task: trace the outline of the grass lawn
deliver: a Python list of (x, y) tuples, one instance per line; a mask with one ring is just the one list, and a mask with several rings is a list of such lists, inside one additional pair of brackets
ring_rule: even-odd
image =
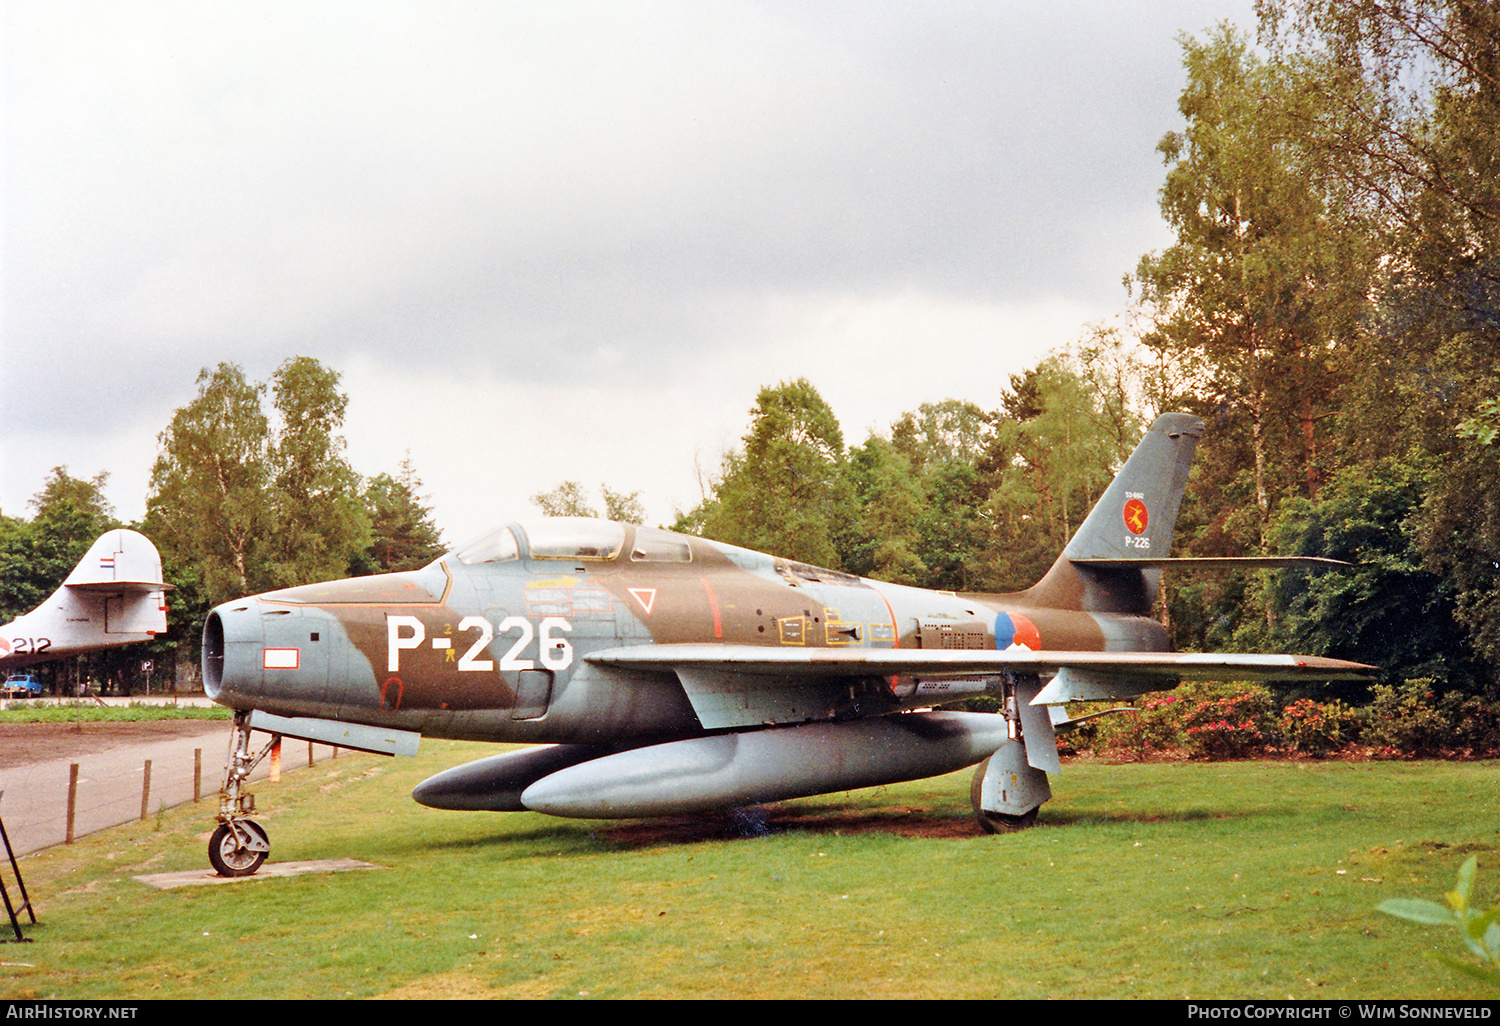
[(425, 740), (417, 758), (342, 757), (255, 789), (275, 861), (353, 857), (383, 869), (160, 891), (135, 882), (134, 875), (205, 867), (211, 801), (30, 856), (21, 862), (42, 923), (27, 930), (35, 943), (0, 947), (0, 997), (19, 998), (589, 997), (1486, 999), (1500, 995), (1437, 964), (1429, 953), (1460, 953), (1456, 934), (1383, 916), (1374, 907), (1388, 897), (1441, 898), (1469, 854), (1479, 855), (1478, 898), (1491, 905), (1500, 886), (1500, 763), (1075, 763), (1056, 776), (1037, 830), (987, 837), (969, 826), (968, 773), (786, 804), (762, 815), (636, 824), (429, 810), (410, 801), (409, 789), (434, 771), (494, 752), (494, 746)]
[(135, 722), (192, 719), (228, 720), (232, 718), (232, 710), (222, 706), (153, 705), (134, 703), (124, 706), (79, 702), (69, 702), (56, 704), (23, 704), (0, 710), (0, 723)]

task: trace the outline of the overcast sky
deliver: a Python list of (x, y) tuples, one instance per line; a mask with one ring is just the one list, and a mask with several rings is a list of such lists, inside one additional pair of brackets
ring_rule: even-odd
[(655, 522), (700, 501), (699, 481), (740, 438), (760, 387), (806, 376), (835, 410), (851, 445), (923, 403), (959, 397), (992, 409), (1011, 375), (1125, 311), (1124, 274), (1170, 239), (1157, 211), (1160, 136), (1179, 127), (1180, 32), (1201, 35), (1222, 19), (1252, 29), (1251, 0), (1021, 3), (607, 2), (25, 2), (4, 0), (3, 360), (0, 370), (0, 512), (22, 516), (54, 465), (85, 479), (109, 471), (108, 495), (122, 519), (142, 516), (159, 432), (196, 393), (199, 369), (232, 360), (263, 381), (289, 356), (310, 355), (342, 373), (349, 459), (360, 474), (395, 473), (408, 452), (447, 542), (454, 543), (533, 510), (528, 497), (568, 479), (640, 495)]

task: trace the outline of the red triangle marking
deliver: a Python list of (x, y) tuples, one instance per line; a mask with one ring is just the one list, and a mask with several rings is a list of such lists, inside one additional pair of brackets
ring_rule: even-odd
[(652, 588), (630, 588), (629, 591), (632, 596), (636, 598), (643, 608), (646, 614), (650, 615), (653, 607), (656, 595), (656, 589)]

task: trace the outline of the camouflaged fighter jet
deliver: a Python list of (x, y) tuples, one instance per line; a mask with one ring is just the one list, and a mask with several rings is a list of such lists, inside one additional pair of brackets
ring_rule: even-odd
[[(243, 782), (271, 745), (252, 755), (251, 730), (389, 754), (414, 753), (420, 736), (536, 744), (441, 772), (415, 788), (415, 801), (442, 809), (538, 812), (584, 818), (654, 817), (761, 803), (927, 777), (978, 764), (970, 791), (977, 817), (991, 831), (1029, 826), (1050, 794), (1047, 773), (1059, 770), (1055, 732), (1068, 726), (1065, 702), (1129, 699), (1191, 679), (1340, 679), (1365, 676), (1370, 666), (1308, 656), (1171, 653), (1164, 626), (1150, 617), (1158, 575), (1166, 565), (1262, 567), (1332, 562), (1291, 559), (1171, 560), (1165, 557), (1202, 422), (1174, 413), (1158, 419), (1048, 574), (1028, 591), (1007, 595), (957, 594), (882, 583), (664, 530), (591, 519), (557, 518), (511, 524), (416, 571), (293, 588), (219, 605), (207, 619), (202, 643), (207, 694), (237, 711), (211, 862), (224, 876), (255, 873), (270, 848)], [(977, 694), (1003, 699), (999, 714), (932, 710)]]
[(150, 640), (166, 630), (166, 603), (160, 556), (152, 542), (137, 532), (118, 528), (102, 535), (54, 593), (35, 609), (0, 628), (0, 668), (24, 666), (77, 654)]

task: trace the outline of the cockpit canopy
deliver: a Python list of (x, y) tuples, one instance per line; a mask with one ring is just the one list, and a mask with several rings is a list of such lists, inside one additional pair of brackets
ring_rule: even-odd
[[(612, 560), (620, 554), (626, 540), (626, 526), (616, 522), (582, 517), (556, 517), (531, 520), (491, 532), (454, 553), (455, 558), (466, 565), (508, 561), (520, 558), (524, 550), (533, 559), (582, 560)], [(635, 527), (631, 561), (668, 562), (691, 562), (692, 556), (688, 538), (650, 527)]]

